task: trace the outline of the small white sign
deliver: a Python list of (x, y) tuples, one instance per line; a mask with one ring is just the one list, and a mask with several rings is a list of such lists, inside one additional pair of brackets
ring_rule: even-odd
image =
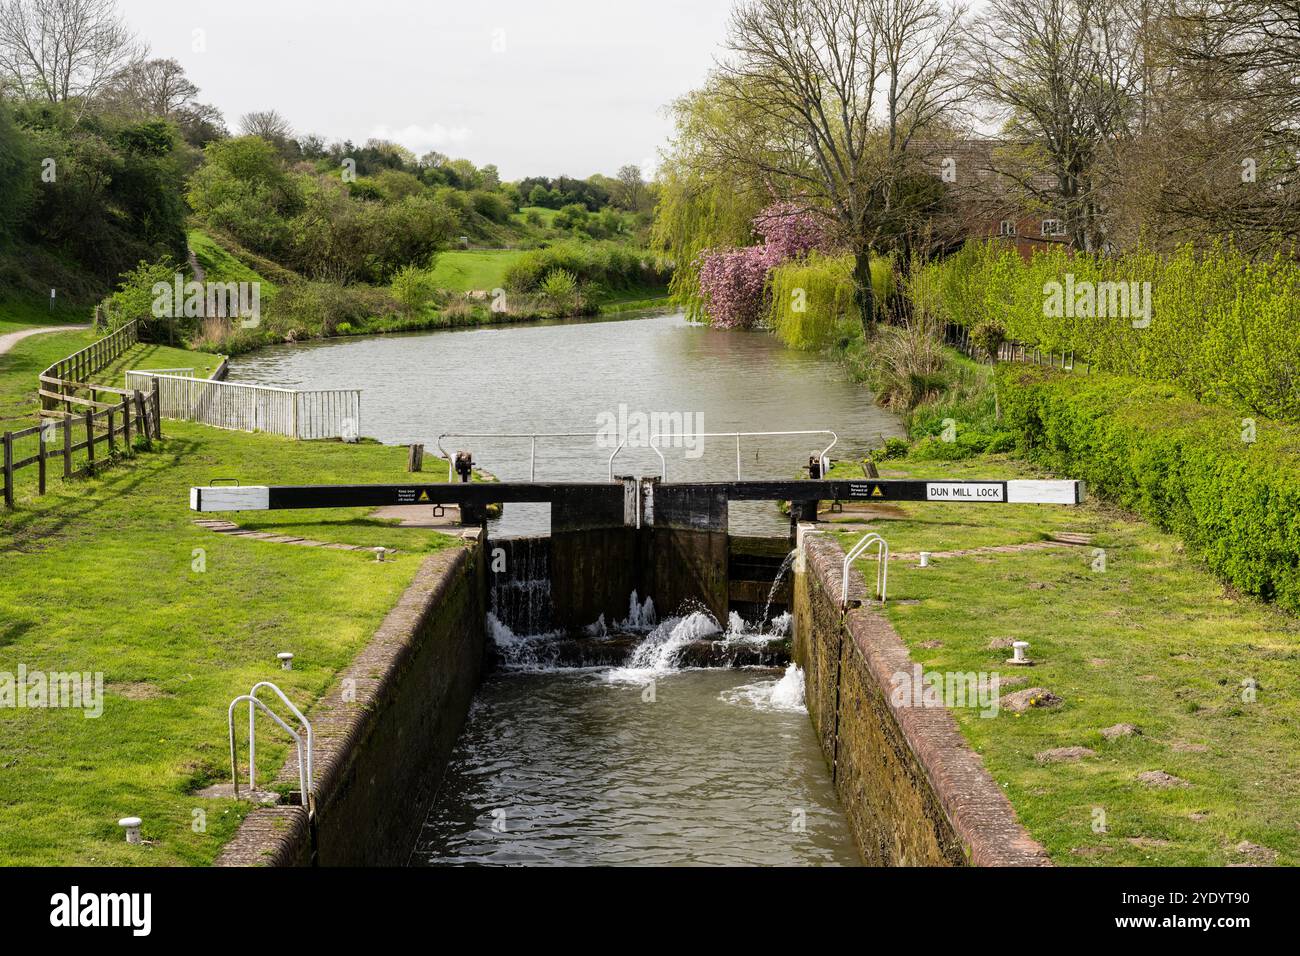
[(975, 482), (931, 482), (926, 485), (927, 501), (995, 502), (1005, 501), (1002, 482), (979, 483)]

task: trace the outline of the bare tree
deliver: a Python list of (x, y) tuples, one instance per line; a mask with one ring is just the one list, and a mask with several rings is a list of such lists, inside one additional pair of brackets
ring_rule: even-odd
[(1063, 216), (1068, 236), (1079, 249), (1099, 249), (1105, 240), (1105, 218), (1099, 170), (1108, 148), (1126, 132), (1133, 115), (1141, 72), (1136, 50), (1135, 24), (1121, 0), (992, 0), (974, 33), (970, 83), (1000, 122), (1009, 145), (992, 157), (1002, 182), (1013, 182), (1028, 199)]
[(240, 130), (243, 135), (259, 136), (281, 147), (293, 136), (293, 129), (289, 121), (277, 111), (273, 110), (254, 111), (243, 115), (240, 120)]
[(1149, 193), (1153, 211), (1178, 240), (1228, 232), (1246, 249), (1300, 240), (1300, 67), (1300, 0), (1184, 0), (1164, 19), (1161, 39), (1170, 62), (1171, 82), (1160, 98), (1156, 136), (1136, 158), (1163, 169)]
[(747, 0), (733, 12), (727, 56), (717, 65), (707, 91), (729, 120), (699, 126), (698, 156), (721, 174), (735, 176), (824, 216), (837, 238), (854, 256), (855, 299), (865, 328), (870, 329), (877, 316), (869, 269), (877, 247), (892, 242), (898, 221), (899, 186), (910, 165), (912, 143), (962, 98), (957, 67), (964, 8), (934, 0)]
[(112, 78), (143, 53), (143, 49), (118, 14), (115, 0), (8, 0), (0, 5), (0, 73), (21, 97), (61, 102), (76, 98), (89, 101)]

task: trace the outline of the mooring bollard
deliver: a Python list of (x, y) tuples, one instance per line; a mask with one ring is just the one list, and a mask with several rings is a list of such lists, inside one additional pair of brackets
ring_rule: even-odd
[(279, 652), (277, 657), (281, 663), (282, 670), (292, 670), (292, 666), (294, 655), (292, 652)]
[(921, 551), (919, 557), (919, 567), (925, 568), (930, 566), (930, 559), (932, 555), (932, 552)]
[(128, 844), (139, 844), (141, 840), (140, 828), (143, 821), (138, 817), (127, 817), (119, 820), (117, 824), (125, 830), (125, 839)]
[(1018, 665), (1027, 665), (1033, 663), (1026, 655), (1029, 643), (1025, 641), (1014, 641), (1012, 645), (1013, 649), (1013, 658), (1009, 659), (1006, 663)]

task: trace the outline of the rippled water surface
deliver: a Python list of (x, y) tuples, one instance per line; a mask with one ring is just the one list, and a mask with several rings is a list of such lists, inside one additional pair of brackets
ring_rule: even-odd
[[(536, 477), (540, 480), (605, 480), (613, 447), (595, 437), (603, 421), (623, 419), (635, 430), (637, 414), (680, 413), (687, 426), (708, 432), (831, 429), (840, 435), (831, 457), (858, 456), (900, 430), (896, 418), (875, 405), (867, 391), (849, 380), (838, 365), (820, 356), (785, 349), (768, 333), (718, 330), (691, 324), (678, 314), (594, 322), (538, 324), (336, 340), (270, 348), (233, 361), (230, 380), (302, 388), (362, 388), (361, 434), (391, 443), (423, 442), (434, 455), (439, 434), (453, 432), (577, 432), (590, 437), (542, 440), (537, 445)], [(830, 439), (796, 438), (746, 439), (741, 448), (743, 477), (788, 478)], [(701, 447), (666, 449), (669, 477), (674, 480), (725, 480), (736, 476), (736, 449), (733, 439), (705, 439)], [(505, 481), (530, 477), (530, 442), (510, 439), (450, 438), (446, 449), (470, 448), (477, 462)], [(731, 508), (733, 531), (779, 534), (785, 524), (770, 504), (739, 502)], [(545, 533), (550, 525), (547, 506), (510, 505), (493, 534)], [(630, 448), (617, 456), (616, 474), (659, 474), (661, 462), (649, 448)]]
[(498, 674), (483, 685), (411, 860), (412, 864), (565, 865), (856, 865), (858, 859), (807, 714), (770, 702), (780, 671), (686, 670), (657, 677), (651, 703), (645, 682), (612, 683), (604, 670)]

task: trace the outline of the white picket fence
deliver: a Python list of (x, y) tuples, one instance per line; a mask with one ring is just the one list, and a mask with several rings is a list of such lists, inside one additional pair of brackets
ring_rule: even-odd
[(357, 438), (360, 433), (360, 389), (295, 390), (259, 385), (196, 378), (176, 373), (163, 374), (150, 370), (133, 370), (126, 373), (127, 389), (150, 390), (157, 379), (161, 414), (165, 418), (196, 422), (220, 428), (252, 432), (259, 431), (297, 439)]

